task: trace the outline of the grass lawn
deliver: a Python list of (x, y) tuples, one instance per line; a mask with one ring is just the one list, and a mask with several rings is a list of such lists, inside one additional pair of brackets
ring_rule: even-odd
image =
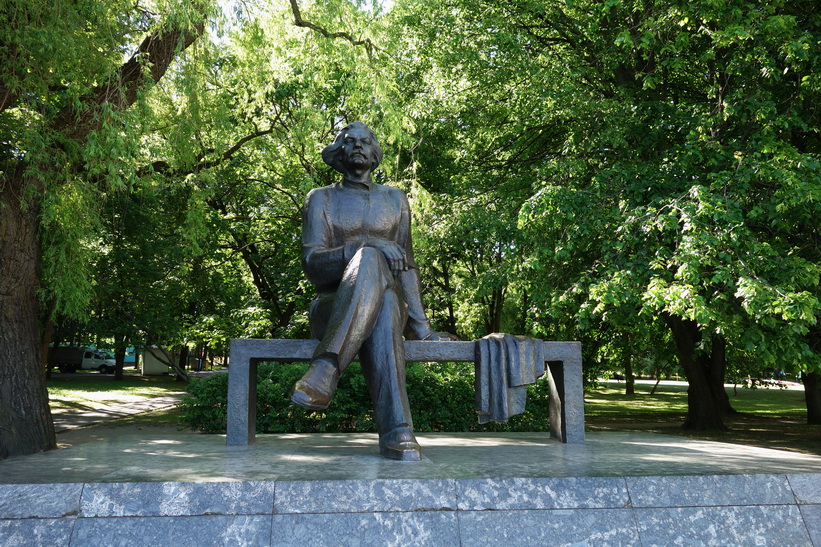
[(803, 389), (755, 388), (727, 388), (731, 404), (738, 414), (726, 416), (724, 421), (729, 430), (717, 432), (694, 432), (681, 429), (687, 410), (687, 386), (682, 384), (669, 385), (661, 384), (651, 396), (652, 384), (636, 383), (636, 395), (626, 396), (624, 383), (605, 383), (585, 393), (585, 415), (588, 431), (642, 431), (794, 451), (821, 455), (821, 425), (807, 425)]

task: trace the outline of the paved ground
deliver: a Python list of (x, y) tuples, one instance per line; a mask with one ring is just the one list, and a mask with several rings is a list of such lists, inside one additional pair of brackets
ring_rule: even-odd
[(408, 544), (476, 545), (630, 544), (821, 545), (821, 507), (818, 485), (821, 457), (774, 450), (636, 432), (593, 432), (584, 444), (568, 445), (553, 441), (544, 433), (482, 434), (419, 434), (425, 458), (420, 462), (394, 462), (379, 457), (376, 434), (312, 434), (260, 435), (252, 446), (226, 446), (224, 435), (202, 435), (168, 426), (156, 427), (123, 426), (113, 418), (168, 404), (169, 399), (159, 397), (140, 405), (118, 405), (85, 418), (97, 425), (82, 428), (79, 416), (65, 418), (71, 427), (57, 437), (61, 442), (86, 436), (78, 446), (0, 461), (0, 479), (6, 499), (0, 499), (0, 544), (107, 545), (139, 540), (144, 545), (215, 543), (304, 544), (307, 533), (315, 545), (360, 544)]
[(445, 545), (756, 545), (821, 547), (821, 491), (818, 487), (821, 457), (639, 433), (590, 433), (585, 444), (567, 445), (550, 440), (546, 434), (420, 434), (424, 457), (422, 462), (396, 462), (379, 457), (376, 434), (261, 435), (252, 446), (226, 446), (224, 435), (137, 434), (63, 449), (0, 461), (0, 545), (130, 546), (187, 545)]
[(379, 457), (377, 436), (371, 433), (258, 435), (255, 444), (247, 446), (226, 446), (225, 435), (204, 435), (171, 427), (135, 429), (101, 426), (75, 430), (91, 437), (61, 450), (11, 458), (0, 462), (0, 483), (165, 482), (406, 479), (586, 477), (818, 473), (821, 468), (821, 457), (768, 449), (636, 432), (589, 432), (584, 444), (561, 444), (544, 433), (498, 433), (418, 434), (424, 457), (423, 462), (395, 462)]

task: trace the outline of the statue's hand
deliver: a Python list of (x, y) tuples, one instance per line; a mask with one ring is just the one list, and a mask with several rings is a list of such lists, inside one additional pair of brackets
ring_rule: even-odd
[(395, 242), (381, 239), (372, 239), (367, 242), (367, 245), (377, 249), (385, 256), (389, 267), (393, 273), (399, 273), (408, 269), (406, 255), (404, 249)]

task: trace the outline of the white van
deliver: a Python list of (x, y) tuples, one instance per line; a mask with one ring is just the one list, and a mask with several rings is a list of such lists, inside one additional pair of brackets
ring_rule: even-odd
[(103, 373), (111, 373), (115, 371), (117, 361), (99, 350), (91, 348), (86, 348), (62, 346), (63, 347), (49, 348), (49, 357), (48, 362), (50, 367), (56, 367), (62, 372), (75, 372), (80, 369), (93, 370), (97, 370)]

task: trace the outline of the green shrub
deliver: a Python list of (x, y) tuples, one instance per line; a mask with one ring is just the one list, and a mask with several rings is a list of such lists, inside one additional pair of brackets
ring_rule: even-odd
[(323, 411), (312, 411), (292, 404), (289, 399), (290, 392), (297, 380), (304, 374), (308, 367), (307, 362), (297, 364), (286, 364), (260, 365), (257, 406), (257, 431), (261, 433), (343, 432), (374, 431), (373, 413), (361, 369), (358, 363), (351, 364), (342, 378), (329, 408)]
[[(508, 424), (479, 424), (476, 418), (473, 367), (465, 363), (409, 363), (407, 369), (407, 386), (410, 405), (414, 419), (414, 430), (422, 432), (514, 431), (546, 431), (548, 427), (548, 385), (545, 379), (528, 388), (527, 410), (524, 414), (513, 417)], [(288, 398), (293, 385), (307, 371), (308, 363), (281, 364), (277, 363), (259, 363), (257, 375), (257, 406), (256, 432), (261, 433), (347, 432), (373, 432), (375, 428), (372, 406), (360, 365), (353, 362), (342, 378), (330, 407), (324, 411), (311, 411), (292, 404)], [(180, 404), (184, 423), (196, 430), (206, 433), (224, 433), (226, 428), (228, 381), (227, 374), (218, 374), (208, 378), (192, 380)]]
[(428, 432), (509, 431), (547, 431), (549, 427), (548, 412), (549, 386), (545, 378), (528, 388), (527, 406), (525, 413), (512, 417), (507, 424), (493, 423), (479, 424), (475, 410), (475, 393), (473, 367), (468, 363), (409, 363), (407, 370), (407, 384), (409, 400), (413, 415), (415, 431)]
[(193, 379), (187, 386), (188, 393), (182, 396), (179, 406), (182, 411), (182, 422), (194, 429), (206, 433), (222, 433), (226, 432), (227, 411), (228, 374), (216, 374), (207, 378), (201, 379)]

